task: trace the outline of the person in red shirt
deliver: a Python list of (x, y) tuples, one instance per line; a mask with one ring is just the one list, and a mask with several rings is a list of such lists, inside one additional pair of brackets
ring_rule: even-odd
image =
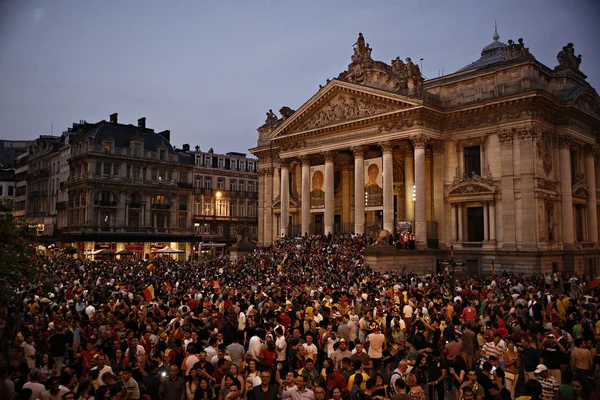
[(271, 337), (267, 337), (267, 348), (262, 349), (259, 354), (259, 357), (262, 364), (269, 367), (269, 368), (273, 368), (277, 355), (276, 346), (275, 348), (275, 343)]
[(476, 317), (476, 312), (475, 308), (471, 306), (471, 301), (467, 301), (467, 307), (464, 308), (462, 314), (462, 318), (466, 321), (475, 321)]
[(86, 344), (86, 348), (87, 349), (76, 355), (76, 357), (81, 359), (82, 369), (81, 378), (86, 379), (89, 371), (92, 367), (91, 363), (95, 356), (101, 354), (94, 348), (93, 343), (88, 341)]

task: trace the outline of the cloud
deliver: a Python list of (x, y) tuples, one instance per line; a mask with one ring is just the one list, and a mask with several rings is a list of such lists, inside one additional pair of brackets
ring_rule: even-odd
[(33, 21), (37, 23), (41, 22), (44, 17), (46, 13), (46, 9), (42, 8), (36, 8), (33, 13)]

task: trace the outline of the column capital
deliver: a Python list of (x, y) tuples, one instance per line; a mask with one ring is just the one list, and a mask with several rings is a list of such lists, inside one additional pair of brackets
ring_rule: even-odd
[(288, 159), (281, 159), (280, 164), (280, 168), (289, 168), (292, 163), (292, 160)]
[(569, 149), (573, 144), (573, 141), (571, 136), (567, 135), (561, 135), (556, 138), (557, 147), (561, 148), (565, 148)]
[(586, 156), (588, 156), (595, 157), (595, 156), (597, 152), (595, 148), (595, 146), (588, 144), (584, 146), (584, 152)]
[(445, 141), (441, 140), (436, 140), (431, 142), (431, 146), (433, 153), (444, 153), (445, 151)]
[(424, 135), (415, 135), (410, 138), (411, 141), (415, 149), (419, 148), (424, 149), (430, 140)]
[(332, 162), (334, 161), (336, 156), (337, 156), (337, 152), (335, 151), (326, 151), (322, 153), (324, 157), (326, 162)]
[(383, 153), (392, 153), (394, 146), (390, 141), (386, 141), (378, 143), (378, 145), (381, 149)]
[(367, 146), (363, 145), (359, 145), (361, 146), (354, 146), (350, 148), (355, 158), (364, 157), (364, 155), (367, 150)]
[(271, 167), (264, 167), (266, 168), (259, 169), (258, 172), (259, 176), (272, 176), (273, 174), (273, 168)]
[(311, 160), (309, 155), (307, 154), (299, 156), (299, 159), (302, 165), (310, 165)]

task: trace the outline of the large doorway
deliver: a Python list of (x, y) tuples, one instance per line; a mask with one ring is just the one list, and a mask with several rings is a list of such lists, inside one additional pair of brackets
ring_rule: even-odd
[(314, 234), (319, 235), (323, 235), (324, 228), (323, 219), (323, 214), (319, 213), (315, 213), (314, 216)]
[(469, 278), (474, 278), (479, 276), (479, 261), (477, 260), (467, 260), (466, 265), (467, 263), (467, 274)]
[(483, 219), (484, 215), (483, 207), (468, 207), (467, 210), (467, 217), (468, 239), (469, 242), (483, 242), (484, 238), (484, 223)]

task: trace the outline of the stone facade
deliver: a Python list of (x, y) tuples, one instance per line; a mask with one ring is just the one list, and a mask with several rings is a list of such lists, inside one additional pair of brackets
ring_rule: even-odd
[[(600, 172), (596, 145), (600, 124), (600, 98), (579, 68), (582, 56), (575, 56), (573, 44), (566, 45), (557, 56), (559, 64), (554, 70), (537, 61), (521, 39), (503, 44), (495, 32), (492, 43), (484, 48), (480, 59), (453, 74), (424, 81), (418, 67), (409, 58), (392, 60), (389, 65), (371, 58), (371, 49), (360, 34), (348, 69), (330, 81), (296, 111), (283, 107), (280, 119), (269, 110), (265, 124), (258, 129), (258, 146), (249, 150), (259, 158), (259, 244), (269, 245), (279, 235), (297, 235), (305, 233), (374, 232), (382, 228), (392, 232), (409, 230), (415, 234), (417, 249), (455, 249), (455, 261), (464, 261), (473, 276), (484, 272), (492, 260), (497, 271), (547, 271), (562, 269), (594, 274), (599, 260), (597, 191)], [(311, 207), (316, 174), (322, 174), (323, 208)], [(375, 174), (381, 169), (382, 179), (376, 192), (367, 188), (375, 186)], [(384, 197), (382, 203), (370, 208), (368, 198)]]
[(29, 222), (38, 226), (40, 240), (73, 244), (80, 256), (87, 256), (100, 249), (132, 251), (137, 257), (144, 257), (152, 252), (152, 245), (169, 247), (182, 251), (181, 257), (198, 256), (235, 243), (238, 231), (244, 230), (251, 239), (256, 237), (258, 185), (256, 169), (257, 160), (240, 153), (217, 154), (213, 151), (190, 150), (189, 144), (178, 150), (170, 142), (170, 131), (157, 132), (146, 126), (146, 118), (140, 118), (137, 125), (119, 123), (117, 114), (112, 114), (109, 120), (90, 123), (83, 121), (76, 123), (60, 136), (44, 136), (33, 141), (21, 163), (17, 175), (25, 177), (27, 185), (19, 190), (27, 193), (19, 200), (15, 215), (25, 216)]

